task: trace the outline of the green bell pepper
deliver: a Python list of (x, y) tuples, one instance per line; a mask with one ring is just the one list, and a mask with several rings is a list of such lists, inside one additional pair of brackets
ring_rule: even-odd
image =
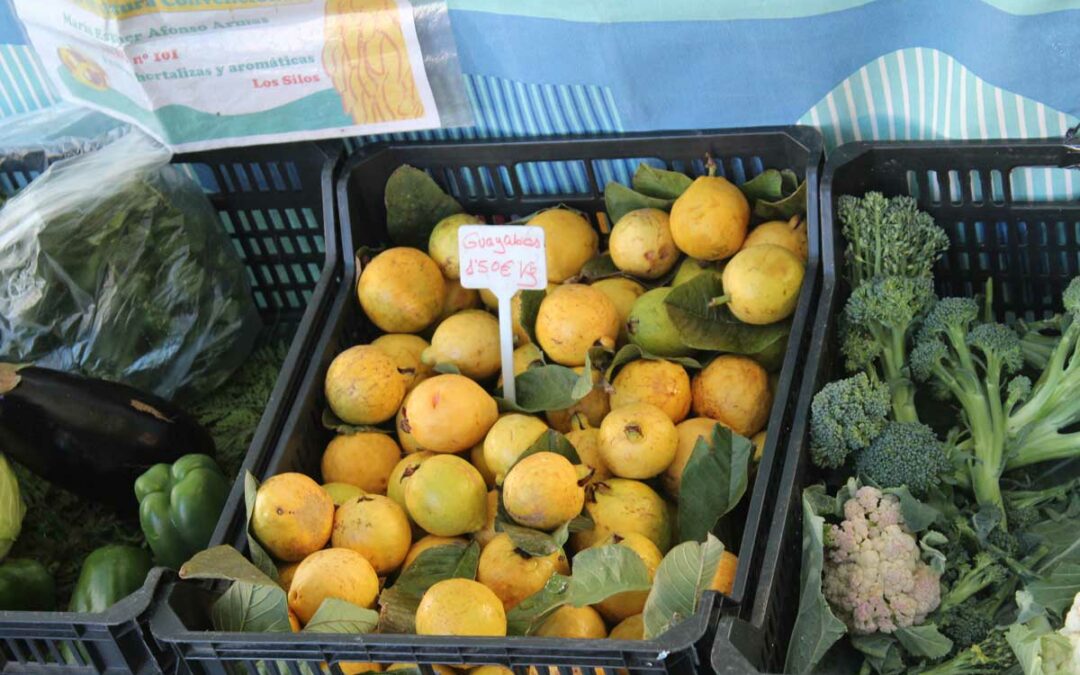
[(8, 559), (0, 565), (0, 610), (13, 611), (56, 611), (56, 593), (54, 579), (40, 562), (28, 559)]
[(134, 487), (139, 506), (141, 528), (158, 564), (176, 569), (198, 552), (207, 547), (223, 508), (230, 488), (228, 481), (212, 458), (201, 453), (183, 456), (171, 465), (158, 464), (151, 467), (136, 480)]
[(97, 613), (104, 611), (115, 603), (139, 589), (143, 584), (152, 566), (151, 556), (143, 549), (125, 545), (109, 545), (98, 548), (89, 554), (83, 564), (70, 601), (69, 611)]

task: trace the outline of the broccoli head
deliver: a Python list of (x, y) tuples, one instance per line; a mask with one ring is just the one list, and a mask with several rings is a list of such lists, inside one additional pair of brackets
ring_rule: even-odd
[(941, 632), (953, 642), (954, 648), (954, 654), (984, 640), (994, 627), (994, 620), (980, 609), (975, 602), (969, 600), (941, 612), (937, 624)]
[(994, 323), (985, 323), (976, 326), (969, 331), (966, 338), (968, 346), (983, 357), (985, 371), (989, 374), (1000, 378), (1001, 375), (1010, 375), (1018, 371), (1022, 368), (1024, 360), (1019, 338), (1013, 330), (1002, 324)]
[[(994, 556), (984, 551), (976, 554), (973, 560), (958, 566), (958, 575), (942, 598), (941, 603), (941, 610), (946, 611), (965, 604), (981, 591), (993, 585), (999, 584), (1008, 577), (1008, 570)], [(1002, 531), (996, 529), (991, 532), (991, 536)]]
[(898, 498), (873, 487), (863, 486), (843, 504), (844, 520), (838, 525), (830, 525), (825, 532), (825, 561), (822, 580), (823, 594), (837, 615), (854, 634), (891, 633), (898, 628), (921, 624), (938, 607), (940, 600), (939, 574), (921, 559), (919, 543), (904, 522)]
[(856, 465), (858, 472), (880, 486), (887, 488), (906, 486), (914, 495), (922, 495), (941, 482), (942, 475), (953, 468), (946, 453), (945, 446), (928, 426), (917, 422), (889, 422), (867, 449), (858, 455)]
[(877, 192), (869, 192), (863, 197), (843, 196), (838, 200), (837, 211), (847, 243), (846, 252), (847, 274), (852, 286), (856, 287), (871, 279), (885, 276), (930, 277), (934, 266), (949, 245), (948, 237), (929, 215), (918, 210), (916, 199), (905, 196), (887, 198)]
[(811, 456), (815, 464), (823, 468), (840, 468), (851, 454), (867, 448), (885, 426), (890, 407), (889, 387), (882, 383), (872, 383), (865, 373), (860, 373), (849, 378), (828, 384), (815, 395), (811, 407)]

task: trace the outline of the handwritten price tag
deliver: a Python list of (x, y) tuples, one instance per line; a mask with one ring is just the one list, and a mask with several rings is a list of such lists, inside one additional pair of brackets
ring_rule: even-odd
[(503, 387), (503, 396), (511, 402), (516, 401), (513, 369), (513, 334), (511, 300), (517, 290), (541, 290), (547, 287), (545, 241), (544, 230), (540, 227), (464, 225), (458, 231), (460, 282), (463, 287), (473, 289), (490, 289), (498, 298)]
[(498, 296), (504, 294), (511, 295), (519, 289), (537, 290), (547, 288), (544, 229), (538, 227), (465, 225), (458, 229), (460, 280), (463, 287), (473, 289), (488, 288)]

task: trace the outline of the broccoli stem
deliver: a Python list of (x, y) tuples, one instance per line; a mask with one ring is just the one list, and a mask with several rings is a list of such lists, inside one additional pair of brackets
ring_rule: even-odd
[(1054, 413), (1061, 417), (1061, 409), (1067, 411), (1066, 419), (1073, 417), (1074, 408), (1077, 404), (1077, 390), (1080, 386), (1080, 377), (1077, 373), (1080, 369), (1080, 358), (1076, 358), (1075, 352), (1080, 335), (1080, 322), (1072, 321), (1065, 330), (1053, 351), (1030, 397), (1009, 416), (1008, 427), (1011, 436), (1020, 435), (1024, 429), (1043, 420)]
[(1080, 432), (1062, 433), (1052, 426), (1046, 425), (1040, 425), (1024, 436), (1023, 440), (1013, 445), (1005, 463), (1005, 470), (1017, 469), (1044, 462), (1070, 458), (1080, 454)]
[(891, 391), (894, 416), (897, 422), (919, 422), (918, 414), (915, 405), (915, 387), (906, 373), (907, 355), (906, 331), (892, 330), (872, 330), (874, 339), (884, 346), (882, 362), (886, 382)]

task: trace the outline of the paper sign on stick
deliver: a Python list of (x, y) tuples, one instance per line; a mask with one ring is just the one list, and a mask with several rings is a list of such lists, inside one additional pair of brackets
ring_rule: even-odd
[(512, 402), (516, 401), (513, 367), (513, 333), (511, 303), (512, 296), (519, 290), (541, 290), (547, 287), (545, 238), (543, 228), (526, 226), (502, 226), (466, 225), (458, 229), (460, 283), (466, 289), (490, 289), (498, 298), (498, 308), (504, 397)]

